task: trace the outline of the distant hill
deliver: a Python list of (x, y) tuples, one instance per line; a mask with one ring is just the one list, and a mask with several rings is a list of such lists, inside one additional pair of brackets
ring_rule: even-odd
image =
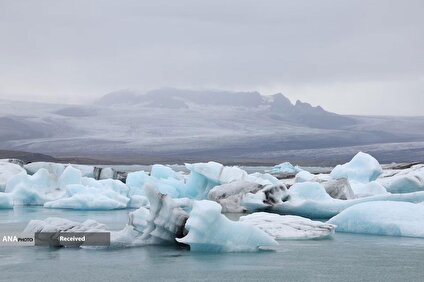
[(343, 126), (351, 125), (355, 124), (355, 120), (351, 118), (332, 113), (326, 111), (320, 106), (314, 107), (307, 103), (298, 100), (295, 104), (292, 104), (289, 99), (280, 93), (270, 96), (263, 96), (258, 92), (242, 92), (220, 91), (204, 90), (206, 91), (194, 90), (189, 90), (170, 88), (163, 88), (144, 93), (128, 90), (122, 90), (109, 93), (104, 96), (95, 102), (95, 104), (104, 106), (121, 105), (137, 105), (154, 108), (184, 109), (189, 108), (189, 104), (195, 104), (203, 106), (226, 107), (244, 107), (248, 108), (263, 107), (268, 108), (274, 119), (317, 128), (339, 128)]
[(329, 112), (319, 106), (314, 107), (303, 101), (292, 102), (281, 93), (265, 97), (257, 92), (239, 92), (208, 90), (189, 90), (169, 88), (163, 88), (143, 93), (131, 90), (122, 90), (109, 93), (91, 104), (81, 105), (67, 105), (0, 100), (0, 150), (34, 152), (62, 159), (107, 160), (111, 162), (136, 162), (140, 163), (215, 160), (231, 163), (270, 163), (286, 161), (309, 164), (333, 162), (347, 160), (360, 149), (377, 155), (382, 161), (424, 161), (424, 117), (393, 117), (347, 116)]

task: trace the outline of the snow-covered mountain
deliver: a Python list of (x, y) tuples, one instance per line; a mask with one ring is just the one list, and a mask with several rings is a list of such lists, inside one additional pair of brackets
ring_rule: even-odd
[(157, 161), (177, 162), (212, 159), (227, 162), (245, 162), (270, 163), (286, 160), (303, 163), (333, 162), (349, 159), (357, 150), (370, 151), (383, 161), (424, 160), (424, 117), (367, 117), (339, 115), (300, 101), (293, 104), (282, 94), (263, 96), (257, 92), (199, 91), (165, 88), (145, 93), (123, 90), (110, 93), (91, 104), (83, 105), (68, 105), (22, 102), (0, 100), (0, 149), (28, 151), (63, 157), (74, 156), (145, 163)]

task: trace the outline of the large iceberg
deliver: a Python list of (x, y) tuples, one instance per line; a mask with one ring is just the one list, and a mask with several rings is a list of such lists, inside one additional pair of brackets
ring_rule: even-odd
[(325, 190), (321, 184), (314, 182), (306, 182), (304, 183), (298, 183), (292, 186), (288, 191), (288, 195), (286, 195), (278, 202), (274, 204), (266, 203), (260, 203), (260, 202), (248, 197), (249, 193), (242, 200), (242, 205), (246, 207), (249, 211), (259, 211), (266, 210), (285, 215), (296, 215), (311, 218), (329, 218), (334, 216), (349, 207), (363, 202), (384, 201), (390, 201), (409, 202), (416, 203), (424, 201), (424, 192), (420, 192), (400, 194), (385, 194), (347, 200), (341, 200), (332, 198)]
[[(129, 173), (126, 180), (126, 183), (130, 189), (130, 195), (144, 195), (144, 186), (148, 184), (154, 185), (160, 192), (168, 195), (174, 198), (188, 198), (200, 200), (208, 198), (211, 190), (221, 185), (228, 185), (217, 189), (221, 191), (217, 195), (218, 198), (227, 198), (229, 205), (231, 201), (237, 201), (241, 194), (247, 193), (250, 188), (246, 188), (246, 184), (250, 186), (277, 184), (279, 183), (277, 179), (269, 174), (263, 174), (257, 173), (249, 174), (245, 171), (237, 167), (228, 167), (215, 162), (210, 162), (206, 163), (202, 163), (186, 164), (186, 167), (190, 172), (187, 176), (174, 171), (168, 167), (160, 165), (154, 165), (151, 174), (141, 171)], [(210, 195), (213, 199), (216, 191)], [(222, 191), (229, 189), (227, 193)], [(239, 206), (234, 209), (240, 209)], [(221, 196), (225, 194), (225, 197)]]
[(382, 168), (378, 161), (370, 155), (362, 152), (359, 152), (353, 157), (351, 161), (342, 165), (337, 165), (332, 171), (330, 175), (334, 179), (342, 178), (346, 178), (350, 180), (354, 180), (358, 182), (365, 183), (376, 180), (382, 173)]
[(177, 238), (178, 242), (190, 245), (190, 251), (197, 251), (225, 252), (248, 251), (255, 251), (264, 246), (273, 246), (278, 244), (273, 238), (263, 231), (256, 227), (247, 223), (241, 222), (235, 222), (230, 220), (221, 214), (221, 207), (218, 203), (205, 200), (194, 202), (192, 210), (186, 224), (186, 228), (189, 234), (182, 238)]
[[(105, 209), (103, 210), (126, 208), (131, 199), (128, 197), (129, 189), (125, 184), (120, 181), (111, 179), (97, 180), (87, 177), (82, 177), (81, 171), (71, 166), (67, 166), (59, 177), (42, 168), (32, 175), (28, 175), (25, 171), (18, 174), (9, 179), (6, 186), (6, 192), (12, 196), (15, 205), (43, 205), (48, 208), (90, 209)], [(140, 199), (137, 199), (137, 204), (140, 205)]]
[(330, 224), (317, 221), (313, 221), (309, 219), (297, 216), (283, 215), (261, 212), (257, 212), (240, 218), (240, 222), (245, 222), (256, 226), (277, 240), (290, 239), (302, 240), (303, 239), (322, 239), (331, 238), (335, 230), (335, 225)]
[(329, 220), (328, 223), (337, 225), (337, 232), (345, 232), (371, 234), (397, 236), (424, 237), (424, 205), (402, 202), (396, 202), (386, 201), (384, 202), (370, 202), (358, 204), (347, 209)]

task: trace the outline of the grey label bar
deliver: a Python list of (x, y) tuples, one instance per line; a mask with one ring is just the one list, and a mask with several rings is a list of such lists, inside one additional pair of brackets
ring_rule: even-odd
[(63, 247), (69, 247), (92, 246), (110, 246), (110, 232), (41, 232), (39, 233), (35, 233), (34, 240), (35, 238), (35, 246)]

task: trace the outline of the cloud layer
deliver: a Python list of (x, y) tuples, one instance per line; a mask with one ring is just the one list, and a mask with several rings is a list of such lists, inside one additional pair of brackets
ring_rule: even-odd
[(267, 94), (282, 92), (293, 100), (300, 99), (323, 105), (327, 109), (341, 113), (409, 115), (422, 115), (424, 80), (424, 35), (423, 1), (251, 1), (247, 0), (187, 1), (82, 1), (24, 1), (0, 0), (0, 55), (0, 97), (62, 102), (87, 102), (115, 89), (130, 88), (145, 90), (166, 86), (193, 88), (214, 88), (234, 90), (258, 90)]

